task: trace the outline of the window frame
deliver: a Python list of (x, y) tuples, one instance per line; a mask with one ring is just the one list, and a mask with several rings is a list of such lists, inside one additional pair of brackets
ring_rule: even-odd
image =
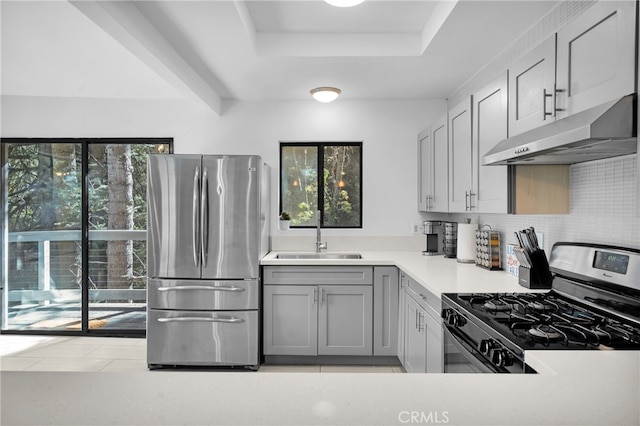
[[(284, 197), (282, 169), (283, 171), (283, 148), (288, 147), (313, 147), (317, 148), (318, 183), (318, 188), (324, 188), (324, 173), (322, 173), (324, 162), (324, 155), (325, 147), (332, 146), (347, 146), (358, 147), (360, 152), (360, 165), (358, 177), (360, 184), (359, 197), (360, 201), (357, 213), (359, 217), (359, 224), (356, 226), (331, 226), (325, 225), (324, 221), (325, 215), (324, 208), (320, 208), (320, 227), (324, 229), (363, 229), (363, 173), (363, 141), (342, 141), (334, 142), (328, 141), (304, 142), (280, 141), (279, 146), (279, 193), (278, 216), (283, 210), (283, 199)], [(317, 206), (324, 206), (324, 191), (318, 190)], [(318, 227), (315, 225), (299, 225), (295, 226), (291, 225), (289, 229), (312, 229)]]

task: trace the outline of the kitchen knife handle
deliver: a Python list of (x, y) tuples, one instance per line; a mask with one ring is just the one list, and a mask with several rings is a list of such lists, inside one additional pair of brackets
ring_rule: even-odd
[(193, 188), (192, 215), (192, 234), (193, 256), (194, 264), (197, 268), (200, 263), (200, 250), (201, 246), (200, 237), (200, 202), (199, 204), (200, 196), (200, 167), (196, 167), (194, 174)]
[(201, 212), (200, 216), (201, 222), (202, 254), (202, 263), (203, 267), (207, 267), (209, 234), (209, 222), (208, 217), (209, 213), (208, 196), (208, 170), (205, 166), (203, 169), (201, 192)]

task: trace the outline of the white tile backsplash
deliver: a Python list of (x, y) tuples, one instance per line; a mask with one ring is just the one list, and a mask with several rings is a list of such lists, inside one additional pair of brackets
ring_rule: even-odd
[[(538, 231), (544, 234), (544, 248), (548, 256), (553, 243), (560, 241), (569, 241), (608, 244), (636, 248), (640, 248), (640, 219), (636, 214), (637, 182), (637, 154), (571, 165), (570, 174), (570, 215), (518, 215), (496, 214), (449, 214), (448, 221), (463, 222), (465, 218), (471, 218), (473, 222), (490, 225), (492, 229), (501, 231), (503, 255), (504, 260), (506, 243), (515, 243), (514, 231), (532, 226)], [(425, 214), (425, 219), (430, 218)]]

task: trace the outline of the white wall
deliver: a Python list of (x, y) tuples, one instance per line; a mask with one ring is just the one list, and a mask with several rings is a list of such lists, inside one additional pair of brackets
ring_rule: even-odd
[[(272, 217), (277, 217), (278, 189), (279, 141), (363, 141), (363, 230), (326, 230), (326, 234), (353, 235), (402, 235), (410, 233), (412, 223), (420, 222), (416, 204), (417, 159), (417, 134), (427, 125), (446, 111), (445, 100), (385, 101), (339, 101), (329, 104), (321, 104), (311, 100), (307, 102), (225, 102), (223, 115), (219, 117), (186, 101), (168, 100), (105, 100), (15, 97), (2, 97), (2, 137), (173, 137), (175, 153), (236, 154), (260, 154), (272, 168)], [(304, 235), (311, 230), (288, 231)], [(272, 226), (273, 233), (279, 233), (274, 220)]]

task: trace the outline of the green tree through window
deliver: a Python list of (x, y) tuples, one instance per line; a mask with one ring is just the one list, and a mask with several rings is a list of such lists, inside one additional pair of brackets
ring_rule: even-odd
[(287, 211), (291, 216), (291, 226), (300, 228), (317, 226), (317, 211), (321, 210), (321, 226), (325, 228), (362, 228), (362, 142), (328, 143), (284, 143), (280, 144), (280, 211)]

